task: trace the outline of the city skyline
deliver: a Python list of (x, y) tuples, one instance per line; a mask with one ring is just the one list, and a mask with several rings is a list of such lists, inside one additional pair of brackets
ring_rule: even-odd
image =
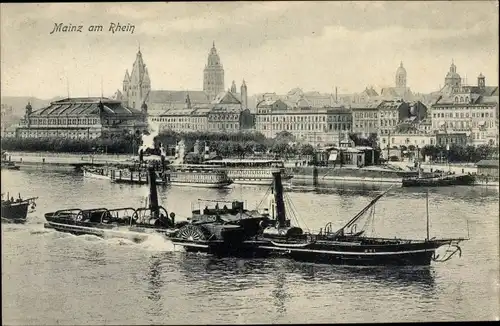
[[(139, 45), (150, 74), (152, 89), (201, 90), (203, 86), (203, 70), (213, 41), (225, 70), (225, 89), (229, 88), (234, 79), (238, 85), (245, 78), (249, 94), (268, 92), (285, 93), (296, 86), (308, 91), (334, 93), (337, 86), (339, 93), (357, 93), (372, 85), (377, 89), (394, 86), (395, 72), (402, 60), (408, 75), (408, 86), (414, 92), (427, 93), (439, 90), (453, 59), (461, 78), (474, 85), (479, 73), (486, 75), (486, 85), (498, 85), (498, 12), (495, 1), (465, 2), (321, 2), (317, 3), (287, 2), (104, 4), (1, 4), (1, 86), (2, 96), (32, 96), (43, 98), (67, 95), (69, 86), (70, 96), (94, 96), (102, 93), (108, 97), (121, 87), (124, 72), (133, 62)], [(50, 33), (56, 23), (83, 25), (84, 32)], [(107, 31), (111, 22), (135, 25), (133, 32), (112, 33)], [(84, 30), (91, 24), (101, 24), (106, 31), (94, 33)]]

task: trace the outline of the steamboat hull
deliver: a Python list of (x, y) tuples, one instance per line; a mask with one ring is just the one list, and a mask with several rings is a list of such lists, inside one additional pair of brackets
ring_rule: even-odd
[(339, 251), (317, 250), (311, 249), (279, 248), (266, 246), (265, 248), (275, 253), (284, 252), (286, 256), (296, 261), (322, 264), (360, 266), (426, 266), (430, 265), (435, 249), (423, 249), (403, 251), (372, 253), (359, 252)]
[(83, 173), (84, 177), (88, 178), (99, 179), (105, 180), (109, 180), (111, 179), (110, 176), (102, 174), (99, 174), (94, 172), (88, 171), (84, 169)]
[[(272, 177), (266, 178), (249, 178), (230, 176), (234, 182), (234, 184), (247, 185), (272, 185), (273, 181)], [(288, 177), (284, 177), (281, 179), (286, 181), (292, 179), (292, 176), (286, 176)]]
[(451, 175), (449, 176), (438, 177), (424, 178), (404, 178), (402, 182), (402, 187), (436, 187), (445, 186), (468, 185), (473, 185), (475, 181), (475, 177), (471, 175)]
[(233, 182), (213, 183), (198, 183), (170, 181), (170, 185), (175, 186), (185, 186), (189, 187), (206, 188), (225, 188), (229, 187), (232, 183)]
[(60, 223), (51, 221), (47, 221), (43, 226), (48, 229), (53, 229), (60, 232), (69, 233), (75, 235), (92, 235), (104, 238), (118, 238), (131, 240), (137, 243), (144, 241), (148, 238), (149, 235), (156, 234), (165, 235), (169, 233), (169, 230), (165, 229), (160, 230), (133, 226), (121, 226), (89, 223), (73, 224)]
[(20, 170), (20, 166), (14, 165), (3, 165), (2, 164), (1, 169), (10, 170)]
[(14, 203), (7, 205), (2, 204), (1, 211), (1, 215), (2, 221), (6, 222), (17, 223), (23, 223), (26, 221), (29, 207), (29, 201)]
[(223, 241), (191, 241), (183, 239), (170, 239), (174, 245), (183, 247), (186, 252), (207, 253), (219, 257), (253, 258), (267, 258), (277, 256), (277, 255), (269, 250), (262, 247), (267, 242), (249, 241), (245, 241), (241, 243), (229, 245)]
[(262, 240), (245, 241), (238, 244), (229, 244), (222, 241), (191, 241), (187, 239), (170, 239), (174, 244), (184, 247), (186, 252), (202, 252), (218, 256), (228, 257), (267, 258), (288, 258), (296, 261), (322, 264), (360, 266), (426, 266), (430, 265), (436, 249), (443, 245), (448, 244), (448, 241), (424, 242), (410, 245), (406, 244), (382, 246), (344, 245), (333, 245), (326, 243), (309, 245), (288, 243), (276, 243), (272, 241)]
[[(131, 184), (142, 185), (146, 185), (148, 184), (148, 180), (146, 179), (140, 179), (136, 178), (132, 179), (115, 179), (111, 178), (111, 180), (113, 183), (122, 184)], [(156, 182), (157, 185), (165, 185), (168, 183), (162, 179), (157, 179)]]

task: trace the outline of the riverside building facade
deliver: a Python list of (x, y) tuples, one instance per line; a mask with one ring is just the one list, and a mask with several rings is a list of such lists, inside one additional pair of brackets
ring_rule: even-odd
[(453, 81), (453, 87), (450, 93), (441, 95), (437, 102), (432, 105), (432, 128), (442, 133), (465, 133), (469, 138), (469, 144), (474, 145), (499, 145), (498, 133), (499, 127), (499, 97), (498, 86), (485, 86), (485, 77), (481, 73), (478, 77), (477, 86), (467, 86), (459, 84), (457, 78), (452, 80), (453, 75), (448, 78), (450, 83)]
[(5, 135), (7, 137), (32, 138), (55, 138), (88, 139), (99, 138), (104, 134), (108, 134), (128, 132), (132, 133), (139, 132), (141, 133), (147, 130), (147, 123), (144, 121), (145, 113), (123, 106), (120, 101), (113, 100), (106, 98), (99, 98), (87, 97), (85, 98), (69, 98), (53, 102), (48, 106), (34, 111), (29, 103), (26, 107), (25, 116), (19, 124), (8, 129)]
[(263, 100), (257, 104), (255, 119), (255, 127), (256, 131), (262, 133), (268, 138), (274, 138), (279, 132), (286, 131), (295, 136), (297, 141), (308, 142), (315, 145), (336, 143), (352, 130), (352, 119), (351, 112), (346, 108), (342, 106), (334, 107), (324, 107), (320, 108), (311, 106), (307, 100), (300, 98), (291, 109), (285, 102), (279, 99), (275, 100)]

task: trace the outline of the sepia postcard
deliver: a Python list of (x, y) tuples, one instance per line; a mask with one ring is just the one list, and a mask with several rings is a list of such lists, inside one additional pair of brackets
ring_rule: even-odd
[(499, 1), (270, 1), (66, 3), (0, 3), (1, 187), (2, 325), (155, 325), (356, 323), (498, 321), (500, 316), (499, 205)]

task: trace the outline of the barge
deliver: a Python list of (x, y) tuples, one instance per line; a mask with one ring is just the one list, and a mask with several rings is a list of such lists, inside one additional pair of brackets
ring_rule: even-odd
[(475, 182), (475, 176), (470, 174), (446, 174), (442, 175), (425, 177), (418, 176), (414, 177), (403, 178), (402, 183), (402, 187), (438, 187), (445, 186), (468, 185), (473, 185)]
[(4, 200), (4, 195), (2, 192), (1, 197), (1, 218), (2, 222), (19, 223), (24, 223), (27, 221), (27, 217), (28, 213), (33, 212), (36, 207), (36, 201), (37, 197), (26, 198), (22, 199), (19, 193), (17, 200), (12, 197), (10, 199), (8, 193)]

